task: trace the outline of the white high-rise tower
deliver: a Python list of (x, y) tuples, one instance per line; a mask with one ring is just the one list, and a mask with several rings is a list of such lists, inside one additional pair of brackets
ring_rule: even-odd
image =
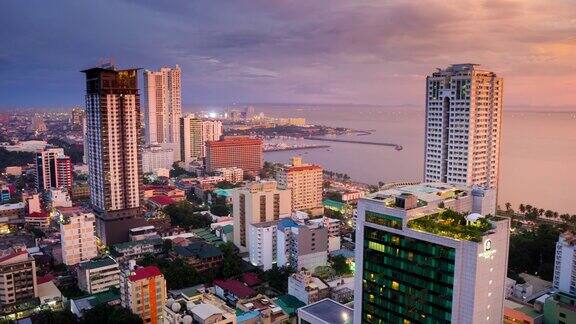
[(498, 182), (499, 157), (503, 95), (503, 79), (493, 72), (479, 68), (478, 64), (454, 64), (445, 69), (439, 69), (427, 77), (425, 155), (424, 181), (438, 181), (469, 186), (477, 185), (489, 188), (497, 188)]
[(181, 72), (180, 68), (177, 64), (174, 68), (163, 67), (158, 71), (150, 71), (146, 70), (144, 73), (144, 109), (145, 139), (147, 144), (161, 144), (174, 150), (174, 159), (179, 160), (180, 123), (181, 113)]

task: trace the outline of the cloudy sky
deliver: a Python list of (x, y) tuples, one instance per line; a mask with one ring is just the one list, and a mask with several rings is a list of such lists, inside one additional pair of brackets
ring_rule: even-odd
[(4, 1), (0, 2), (0, 106), (65, 106), (83, 103), (84, 84), (80, 70), (97, 64), (102, 58), (113, 57), (118, 67), (137, 67), (156, 69), (164, 65), (178, 64), (182, 67), (183, 99), (185, 104), (224, 104), (236, 102), (269, 103), (350, 103), (387, 105), (422, 105), (425, 74), (451, 63), (473, 62), (482, 64), (505, 77), (505, 101), (507, 105), (529, 106), (570, 106), (576, 102), (576, 0), (413, 1), (359, 0), (310, 0), (292, 1), (259, 0), (105, 1)]

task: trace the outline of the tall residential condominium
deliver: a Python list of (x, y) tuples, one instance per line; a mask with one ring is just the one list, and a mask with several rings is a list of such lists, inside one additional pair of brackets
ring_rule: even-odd
[(73, 174), (73, 167), (70, 157), (66, 156), (62, 148), (44, 148), (46, 149), (36, 151), (36, 179), (37, 189), (40, 191), (47, 190), (53, 188), (65, 188), (70, 189), (72, 188)]
[(250, 246), (249, 237), (250, 226), (251, 224), (268, 222), (278, 220), (282, 217), (286, 217), (290, 215), (291, 211), (291, 195), (289, 190), (278, 190), (276, 181), (261, 181), (249, 183), (244, 187), (234, 189), (232, 197), (233, 205), (234, 233), (234, 243), (242, 252), (246, 252)]
[(482, 69), (477, 64), (454, 64), (445, 69), (439, 69), (427, 77), (426, 104), (425, 161), (424, 181), (438, 181), (469, 186), (476, 185), (488, 188), (497, 188), (498, 183), (500, 142), (503, 104), (503, 79), (493, 72)]
[(119, 70), (112, 68), (93, 68), (83, 71), (86, 76), (86, 133), (88, 148), (89, 183), (91, 204), (96, 213), (97, 220), (96, 225), (97, 233), (103, 243), (108, 245), (128, 240), (128, 228), (139, 226), (141, 221), (141, 206), (143, 198), (142, 186), (143, 182), (141, 152), (141, 135), (140, 102), (137, 79), (137, 69)]
[(206, 154), (205, 167), (208, 172), (213, 172), (217, 169), (221, 168), (236, 167), (240, 168), (247, 172), (257, 173), (263, 168), (263, 141), (260, 139), (241, 136), (224, 136), (218, 141), (208, 141), (206, 144)]
[(63, 263), (70, 266), (75, 265), (81, 262), (87, 261), (97, 256), (98, 254), (94, 229), (95, 218), (94, 214), (81, 211), (73, 211), (71, 212), (60, 212), (60, 231), (62, 255)]
[(0, 309), (5, 314), (14, 312), (14, 308), (10, 309), (6, 312), (5, 306), (9, 307), (22, 302), (29, 302), (38, 296), (38, 292), (36, 278), (36, 268), (35, 259), (28, 253), (26, 249), (14, 248), (10, 248), (9, 251), (2, 251), (6, 253), (0, 259)]
[(317, 165), (303, 164), (301, 157), (296, 156), (291, 159), (291, 165), (286, 165), (277, 173), (276, 178), (279, 188), (292, 190), (292, 209), (297, 210), (306, 211), (315, 216), (322, 215), (324, 211), (322, 200), (323, 196), (323, 171), (322, 167)]
[(561, 234), (556, 245), (555, 265), (554, 269), (553, 286), (554, 288), (560, 291), (576, 296), (576, 236), (571, 232), (566, 232)]
[(510, 219), (493, 216), (495, 207), (495, 189), (472, 188), (439, 183), (423, 183), (417, 185), (399, 186), (371, 194), (359, 200), (356, 234), (355, 262), (356, 266), (354, 312), (354, 323), (502, 323), (508, 255)]
[(136, 268), (130, 263), (130, 268), (123, 271), (120, 276), (120, 283), (121, 303), (122, 307), (129, 309), (135, 314), (142, 318), (144, 323), (159, 324), (163, 323), (163, 308), (166, 303), (167, 295), (166, 281), (157, 266), (151, 266)]
[(144, 70), (144, 98), (145, 140), (147, 144), (164, 143), (173, 144), (172, 147), (175, 152), (175, 159), (179, 158), (178, 152), (180, 137), (181, 99), (181, 72), (180, 68), (177, 64), (174, 68), (164, 67), (157, 71)]
[(192, 115), (189, 115), (182, 118), (180, 122), (180, 133), (181, 137), (180, 144), (180, 160), (185, 162), (187, 164), (195, 160), (203, 159), (206, 155), (206, 142), (211, 141), (218, 141), (223, 133), (223, 129), (222, 122), (218, 120), (204, 120), (196, 118)]

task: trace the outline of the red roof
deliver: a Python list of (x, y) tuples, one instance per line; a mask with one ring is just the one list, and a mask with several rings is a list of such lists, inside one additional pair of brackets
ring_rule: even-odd
[(218, 280), (214, 280), (214, 284), (222, 288), (223, 289), (228, 291), (233, 294), (239, 298), (246, 298), (251, 296), (255, 294), (255, 291), (241, 282), (237, 280), (232, 279), (226, 280), (220, 280), (216, 279)]
[(55, 278), (54, 275), (50, 274), (46, 274), (48, 275), (42, 276), (37, 277), (36, 281), (38, 285), (51, 281)]
[(48, 213), (44, 212), (34, 212), (30, 214), (26, 217), (44, 218), (47, 218), (49, 216)]
[(161, 206), (165, 206), (170, 205), (176, 203), (176, 201), (170, 197), (165, 195), (157, 195), (159, 196), (155, 196), (148, 198), (149, 200)]
[(0, 263), (1, 263), (8, 260), (24, 254), (28, 254), (29, 253), (25, 250), (21, 250), (23, 251), (14, 252), (8, 255), (1, 257), (0, 258)]
[(245, 272), (242, 276), (242, 281), (247, 285), (251, 287), (257, 285), (261, 283), (262, 281), (257, 274), (250, 272), (246, 273)]
[(287, 171), (290, 172), (306, 171), (317, 170), (322, 171), (322, 167), (315, 165), (307, 165), (303, 166), (291, 166), (287, 168)]
[(132, 281), (136, 281), (148, 278), (162, 275), (158, 267), (154, 266), (149, 266), (145, 267), (139, 268), (135, 270), (133, 275), (129, 276), (129, 280)]

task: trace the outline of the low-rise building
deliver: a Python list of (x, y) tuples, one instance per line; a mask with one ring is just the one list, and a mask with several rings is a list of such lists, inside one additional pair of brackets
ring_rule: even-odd
[(544, 319), (544, 315), (534, 309), (531, 305), (527, 305), (512, 301), (508, 299), (504, 299), (504, 313), (503, 324), (515, 324), (519, 323), (526, 324), (542, 324)]
[(44, 212), (32, 212), (34, 213), (27, 214), (25, 217), (25, 222), (28, 226), (38, 228), (48, 228), (50, 225), (50, 216), (48, 213)]
[(144, 188), (144, 199), (148, 199), (155, 196), (165, 196), (169, 197), (175, 201), (178, 202), (182, 201), (186, 199), (186, 192), (178, 187), (170, 185), (146, 185)]
[(256, 295), (256, 292), (252, 289), (238, 280), (232, 279), (222, 280), (218, 279), (214, 280), (214, 284), (215, 294), (220, 298), (224, 300), (229, 305), (235, 307), (239, 299), (244, 299), (252, 297)]
[(543, 308), (544, 316), (544, 323), (556, 323), (563, 324), (576, 323), (576, 296), (571, 294), (560, 291), (552, 295), (545, 299)]
[(68, 188), (52, 188), (48, 190), (48, 200), (49, 204), (52, 208), (63, 207), (72, 207), (72, 200), (69, 193)]
[(298, 309), (298, 323), (301, 324), (311, 323), (320, 324), (352, 324), (354, 317), (354, 310), (331, 299), (325, 299)]
[(20, 203), (16, 203), (6, 204), (0, 205), (0, 225), (9, 225), (22, 224), (26, 221), (24, 218), (26, 214), (26, 203), (22, 202), (18, 202)]
[(152, 238), (156, 238), (159, 237), (159, 236), (154, 226), (149, 225), (134, 228), (129, 229), (129, 237), (130, 241), (138, 241)]
[(307, 305), (326, 298), (330, 297), (330, 287), (319, 278), (312, 276), (310, 271), (303, 270), (293, 274), (288, 279), (288, 293)]
[(119, 306), (121, 303), (121, 297), (119, 293), (114, 290), (106, 290), (106, 291), (94, 294), (84, 297), (70, 300), (70, 309), (73, 314), (80, 318), (84, 317), (84, 312), (93, 308), (97, 306), (105, 304), (111, 306)]
[(181, 245), (174, 246), (173, 253), (174, 255), (182, 258), (198, 272), (203, 272), (209, 270), (218, 268), (223, 263), (223, 254), (220, 249), (210, 244), (200, 241), (194, 241), (185, 246), (179, 246)]
[(227, 181), (231, 183), (235, 183), (242, 182), (244, 177), (244, 172), (241, 168), (235, 167), (230, 167), (228, 168), (219, 168), (215, 170), (216, 175), (219, 176), (223, 177), (225, 181)]
[(135, 314), (141, 317), (144, 323), (158, 324), (162, 322), (163, 309), (167, 298), (166, 282), (158, 267), (152, 266), (137, 268), (132, 263), (129, 268), (122, 272), (120, 278), (120, 284), (121, 302), (122, 306), (129, 309)]
[(137, 260), (142, 258), (148, 254), (157, 254), (162, 252), (163, 242), (162, 238), (153, 238), (137, 241), (125, 242), (116, 244), (111, 247), (111, 253), (118, 263), (123, 263), (129, 260)]
[(107, 290), (112, 287), (119, 287), (120, 279), (119, 280), (120, 269), (118, 263), (109, 256), (104, 258), (80, 263), (77, 269), (78, 285), (80, 289), (91, 294), (102, 292)]
[(196, 291), (190, 294), (184, 292), (173, 298), (168, 299), (166, 304), (163, 309), (163, 319), (165, 324), (195, 323), (202, 324), (236, 324), (236, 318), (235, 310), (229, 307), (222, 300), (211, 294)]
[(242, 299), (237, 302), (236, 306), (239, 312), (244, 313), (253, 312), (257, 312), (256, 320), (254, 322), (250, 321), (244, 321), (250, 323), (262, 323), (279, 324), (289, 322), (289, 315), (283, 311), (283, 309), (274, 302), (274, 300), (264, 295), (260, 294), (251, 298)]

